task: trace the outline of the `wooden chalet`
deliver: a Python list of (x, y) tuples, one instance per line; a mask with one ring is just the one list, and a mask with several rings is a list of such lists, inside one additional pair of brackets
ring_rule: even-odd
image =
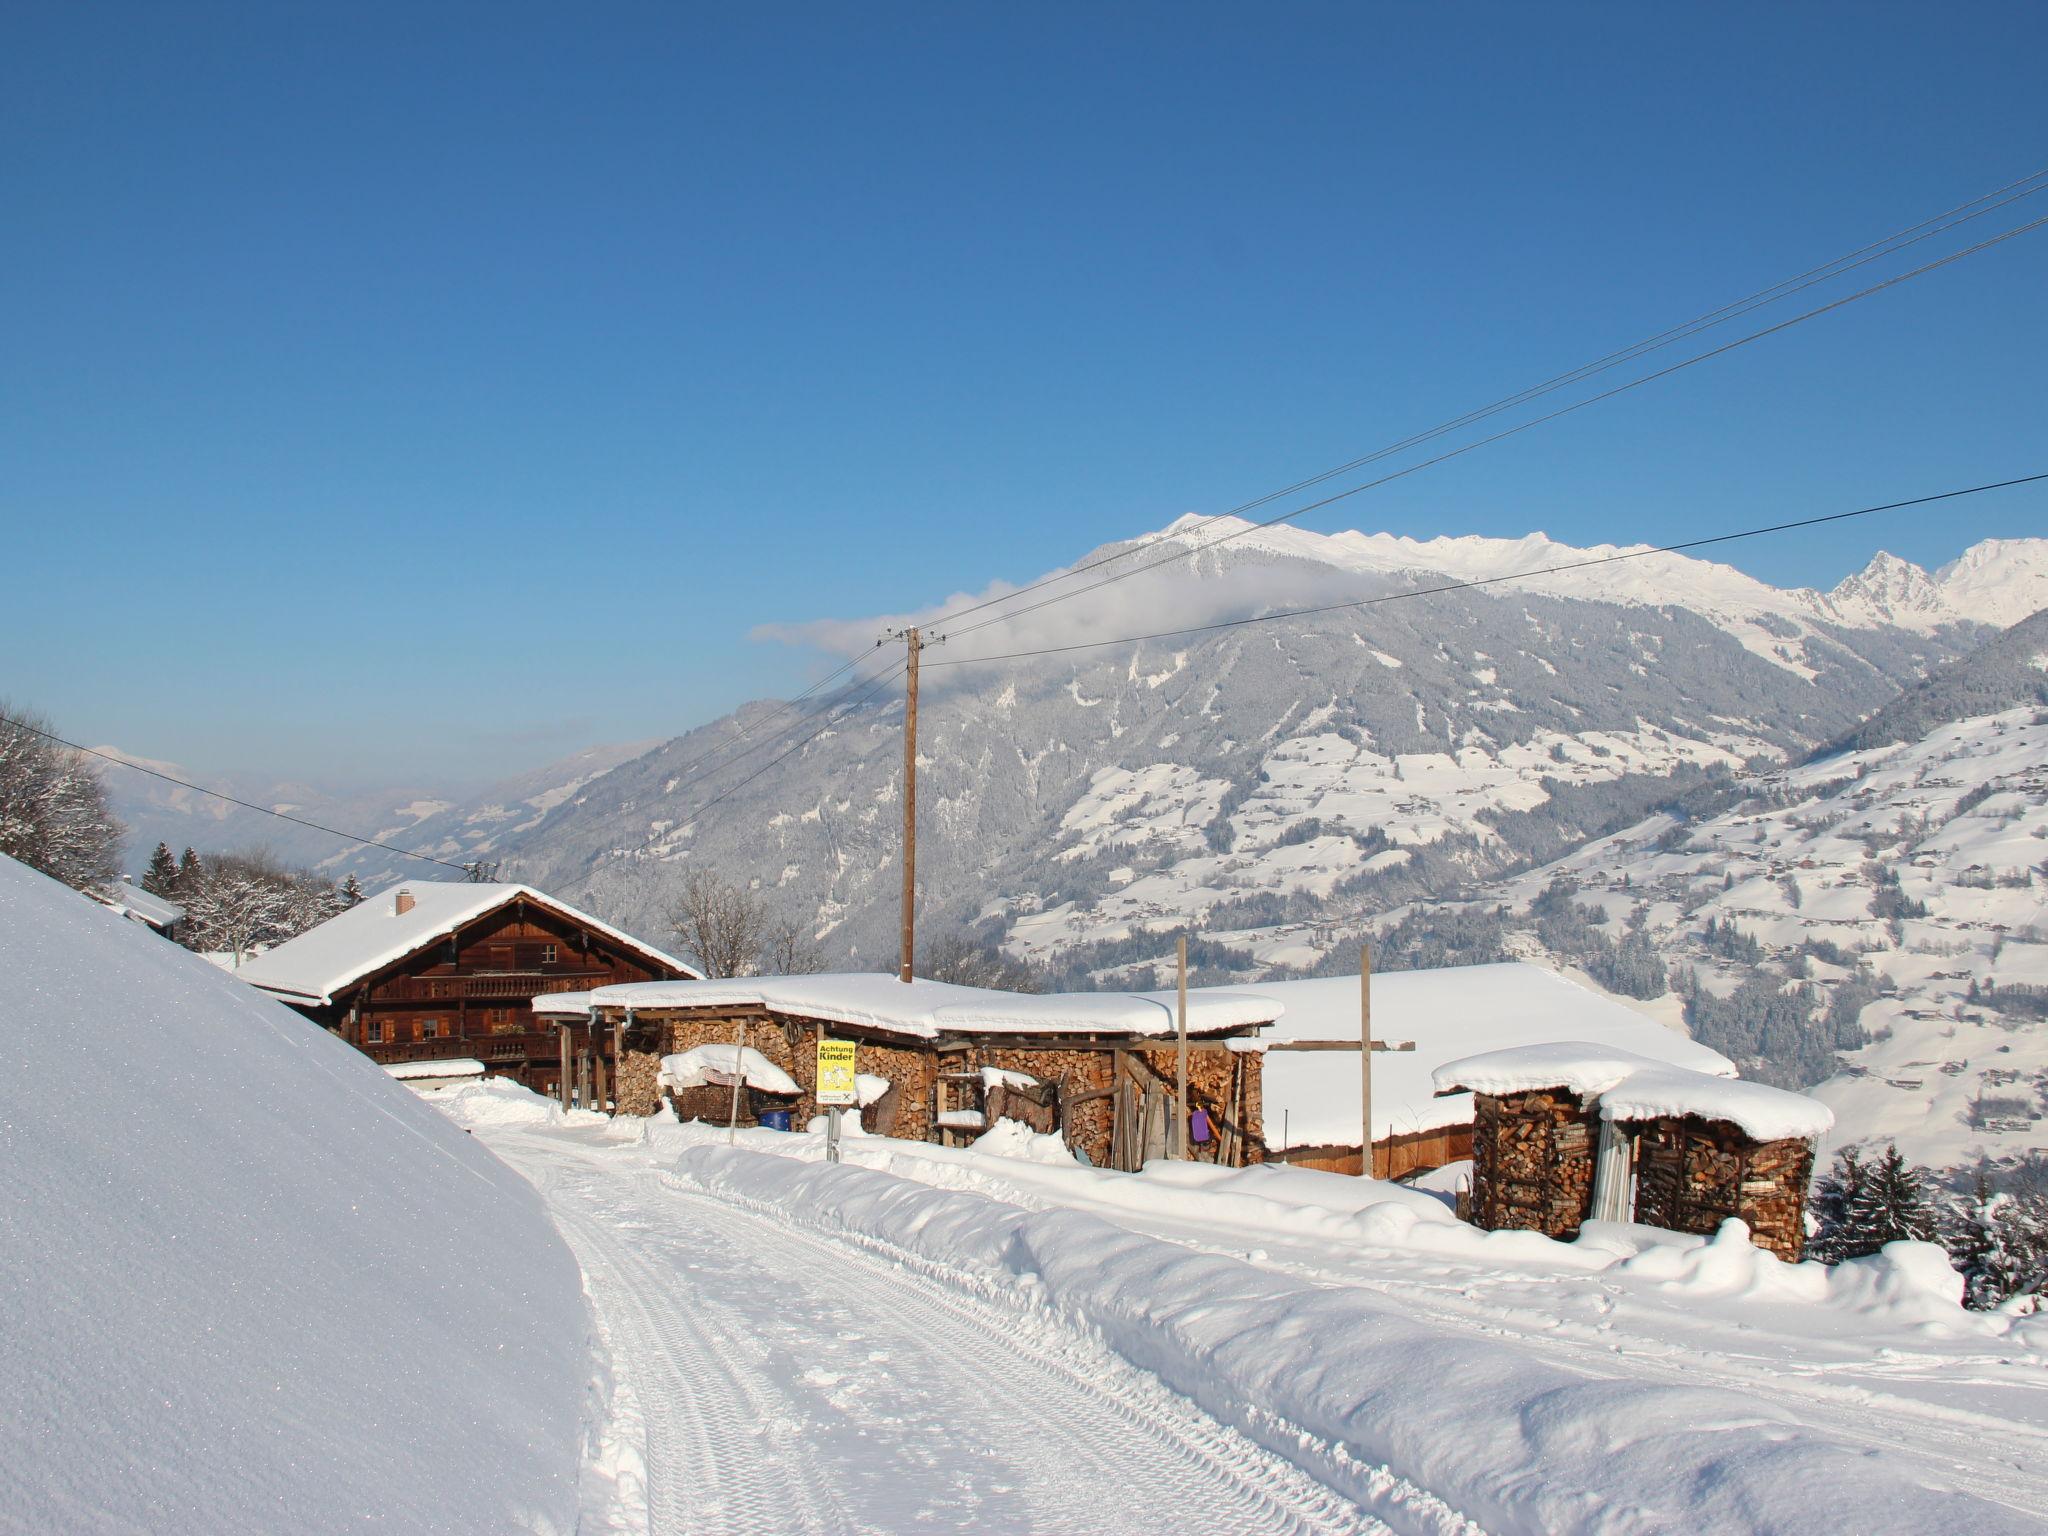
[(412, 881), (376, 895), (245, 964), (236, 974), (387, 1065), (469, 1059), (542, 1093), (555, 1094), (575, 1080), (585, 1102), (604, 1102), (603, 1082), (617, 1073), (609, 1036), (592, 1036), (587, 1020), (534, 1013), (536, 997), (622, 983), (680, 980), (695, 975), (683, 962), (532, 887), (516, 884)]
[[(615, 1034), (619, 1049), (618, 1106), (623, 1113), (652, 1113), (658, 1106), (660, 1060), (704, 1044), (749, 1046), (799, 1085), (795, 1101), (775, 1099), (801, 1129), (815, 1114), (815, 1041), (824, 1037), (855, 1040), (869, 1096), (861, 1115), (868, 1130), (907, 1139), (965, 1143), (1005, 1117), (1062, 1137), (1072, 1152), (1097, 1166), (1135, 1170), (1146, 1158), (1168, 1155), (1175, 1117), (1178, 1021), (1172, 994), (1015, 994), (872, 973), (608, 986), (583, 997), (545, 997), (534, 1005), (542, 1017), (584, 1015), (587, 1029)], [(1239, 1167), (1261, 1156), (1260, 1030), (1278, 1015), (1278, 1006), (1238, 993), (1203, 988), (1189, 996), (1189, 1109), (1202, 1111), (1212, 1136), (1190, 1150), (1200, 1158)], [(747, 1123), (763, 1101), (743, 1092), (739, 1119)], [(717, 1109), (714, 1094), (688, 1108)]]

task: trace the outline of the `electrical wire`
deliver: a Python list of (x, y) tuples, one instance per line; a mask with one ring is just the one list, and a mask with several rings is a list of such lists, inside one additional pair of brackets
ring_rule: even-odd
[(1081, 642), (975, 657), (959, 657), (923, 663), (928, 667), (951, 667), (986, 664), (1246, 627), (1485, 587), (1673, 553), (1935, 503), (2048, 480), (2048, 471), (1894, 502), (1550, 566), (1364, 598), (1106, 640)]
[[(1242, 515), (1343, 474), (1468, 426), (1758, 309), (2047, 189), (2048, 168), (2044, 168), (1897, 232), (1605, 356), (1340, 465), (1199, 520), (1182, 532), (1190, 537), (1229, 518)], [(1075, 578), (1137, 553), (1139, 545), (1051, 574), (1014, 591), (945, 612), (929, 622), (937, 626)]]
[(2047, 224), (2048, 214), (1980, 242), (1700, 353), (1515, 425), (1257, 523), (1249, 524), (1217, 539), (1102, 578), (1090, 584), (948, 632), (952, 639), (1006, 622), (1167, 565), (1174, 564), (1241, 537), (1286, 522), (1534, 428), (1714, 358), (1966, 258)]
[(80, 745), (18, 718), (0, 715), (0, 723), (30, 732), (69, 749), (241, 807), (356, 843), (460, 871), (466, 875), (473, 874), (474, 866), (455, 863), (418, 851), (322, 824), (230, 795), (96, 749)]

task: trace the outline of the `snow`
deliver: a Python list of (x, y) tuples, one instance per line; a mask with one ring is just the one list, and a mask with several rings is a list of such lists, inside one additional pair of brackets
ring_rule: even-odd
[(795, 1080), (756, 1049), (729, 1043), (707, 1043), (661, 1058), (659, 1073), (660, 1087), (678, 1090), (699, 1087), (713, 1081), (714, 1072), (730, 1084), (734, 1073), (743, 1073), (746, 1085), (766, 1093), (796, 1095), (801, 1091)]
[(1058, 1166), (1076, 1166), (1077, 1162), (1060, 1133), (1038, 1133), (1022, 1122), (1002, 1116), (994, 1125), (972, 1143), (972, 1149), (978, 1154)]
[(1602, 1119), (1623, 1122), (1687, 1115), (1733, 1123), (1757, 1141), (1820, 1137), (1833, 1127), (1833, 1114), (1815, 1099), (1763, 1084), (1734, 1080), (1732, 1070), (1717, 1074), (1696, 1071), (1585, 1041), (1567, 1040), (1480, 1053), (1436, 1067), (1431, 1077), (1439, 1092), (1474, 1091), (1495, 1095), (1564, 1088), (1586, 1100), (1598, 1098)]
[(110, 909), (123, 913), (159, 930), (168, 928), (186, 915), (184, 907), (137, 887), (125, 879), (91, 894)]
[(986, 1119), (982, 1112), (975, 1110), (947, 1110), (939, 1113), (935, 1118), (938, 1125), (945, 1128), (964, 1129), (982, 1129), (986, 1124)]
[[(1434, 1074), (1445, 1064), (1480, 1052), (1566, 1040), (1588, 1041), (1595, 1048), (1729, 1077), (1736, 1069), (1721, 1055), (1539, 965), (1507, 964), (1374, 974), (1372, 985), (1374, 1038), (1391, 1043), (1414, 1041), (1416, 1050), (1373, 1053), (1374, 1137), (1379, 1138), (1471, 1122), (1470, 1095), (1438, 1097)], [(1273, 1043), (1298, 1040), (1357, 1041), (1359, 1032), (1359, 984), (1354, 977), (1237, 985), (1231, 990), (1270, 1000), (1285, 1010), (1263, 1038), (1262, 1117), (1268, 1147), (1357, 1146), (1360, 1138), (1360, 1077), (1356, 1054), (1274, 1051)]]
[(981, 1078), (985, 1089), (999, 1087), (1030, 1089), (1038, 1086), (1040, 1080), (1025, 1073), (987, 1066), (980, 1068)]
[(1825, 1105), (1807, 1096), (1756, 1082), (1727, 1080), (1660, 1065), (1635, 1072), (1600, 1097), (1602, 1118), (1624, 1122), (1688, 1115), (1735, 1124), (1756, 1141), (1820, 1138), (1834, 1127), (1834, 1115)]
[(532, 999), (531, 1008), (536, 1015), (547, 1016), (568, 1016), (580, 1018), (588, 1014), (591, 1004), (591, 993), (587, 991), (575, 991), (539, 995)]
[[(680, 961), (528, 885), (409, 880), (392, 890), (376, 895), (242, 966), (240, 979), (272, 993), (326, 1003), (339, 990), (511, 902), (522, 899), (588, 926), (663, 966), (694, 976), (695, 972)], [(410, 892), (415, 905), (401, 915), (395, 907), (399, 891)]]
[(573, 1531), (578, 1519), (578, 1470), (593, 1387), (590, 1322), (577, 1267), (527, 1183), (365, 1056), (183, 950), (11, 861), (0, 858), (0, 1010), (7, 1023), (7, 1071), (0, 1079), (0, 1153), (8, 1183), (0, 1208), (0, 1380), (0, 1526), (23, 1531)]
[(417, 1061), (385, 1064), (384, 1069), (389, 1076), (399, 1080), (469, 1077), (482, 1077), (486, 1071), (485, 1064), (473, 1058), (449, 1058), (451, 1059)]
[(864, 1108), (878, 1101), (888, 1093), (893, 1085), (888, 1078), (875, 1074), (857, 1073), (855, 1079), (858, 1106)]
[[(1022, 994), (916, 979), (907, 984), (881, 972), (618, 984), (597, 989), (589, 995), (597, 1007), (644, 1009), (758, 1006), (786, 1015), (870, 1028), (927, 1040), (943, 1034), (1000, 1033), (1089, 1033), (1160, 1035), (1174, 1031), (1175, 1019), (1170, 994), (1083, 993), (1069, 994)], [(1268, 1023), (1281, 1012), (1277, 1003), (1235, 990), (1190, 995), (1190, 1033), (1205, 1034)]]
[[(1058, 1206), (1033, 1211), (975, 1194), (914, 1185), (871, 1169), (761, 1156), (749, 1147), (690, 1146), (672, 1166), (679, 1184), (856, 1252), (855, 1245), (916, 1273), (953, 1275), (975, 1294), (1017, 1297), (1017, 1332), (1065, 1317), (1220, 1420), (1400, 1529), (1449, 1532), (1469, 1521), (1498, 1536), (1539, 1533), (1778, 1529), (1813, 1535), (1901, 1530), (1979, 1535), (2039, 1529), (2018, 1512), (1924, 1480), (1928, 1465), (1874, 1456), (1864, 1438), (1810, 1427), (1766, 1390), (1739, 1391), (1711, 1382), (1630, 1374), (1624, 1365), (1594, 1372), (1555, 1357), (1539, 1342), (1452, 1329), (1366, 1287), (1315, 1285), (1221, 1253), (1194, 1251)], [(1734, 1262), (1735, 1244), (1718, 1242), (1697, 1247), (1696, 1268)], [(889, 1148), (871, 1137), (847, 1152), (861, 1160)], [(1776, 1265), (1743, 1242), (1746, 1266)], [(1699, 1288), (1725, 1294), (1727, 1275), (1701, 1280)], [(981, 1157), (992, 1168), (1029, 1166)]]

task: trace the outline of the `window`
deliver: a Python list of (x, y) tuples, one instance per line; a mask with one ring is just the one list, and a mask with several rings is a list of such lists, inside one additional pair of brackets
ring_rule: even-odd
[(440, 1033), (440, 1021), (436, 1019), (427, 1019), (421, 1021), (418, 1027), (420, 1040), (431, 1040), (437, 1038)]
[(372, 1021), (366, 1024), (365, 1038), (367, 1043), (376, 1044), (384, 1043), (384, 1026), (382, 1021)]
[(552, 943), (547, 943), (540, 946), (540, 963), (544, 965), (551, 965), (557, 963), (557, 946)]

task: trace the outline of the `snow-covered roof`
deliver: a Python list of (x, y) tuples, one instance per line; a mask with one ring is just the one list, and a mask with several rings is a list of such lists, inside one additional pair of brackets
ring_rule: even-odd
[[(883, 972), (621, 984), (595, 989), (589, 996), (599, 1007), (629, 1007), (637, 1010), (761, 1006), (780, 1013), (923, 1038), (955, 1033), (1168, 1035), (1177, 1027), (1172, 995), (1119, 993), (1025, 994), (916, 979), (907, 984)], [(1189, 1030), (1196, 1036), (1268, 1024), (1282, 1013), (1279, 1001), (1238, 990), (1202, 989), (1189, 994)]]
[(1488, 1052), (1445, 1064), (1433, 1073), (1439, 1088), (1502, 1094), (1561, 1088), (1598, 1102), (1603, 1119), (1625, 1122), (1687, 1115), (1731, 1123), (1759, 1142), (1820, 1136), (1833, 1127), (1833, 1113), (1815, 1099), (1764, 1084), (1734, 1080), (1582, 1041), (1565, 1041)]
[[(1736, 1069), (1726, 1058), (1628, 1007), (1534, 964), (1503, 964), (1375, 974), (1372, 984), (1374, 1038), (1391, 1043), (1414, 1041), (1415, 1051), (1376, 1051), (1373, 1058), (1373, 1121), (1375, 1138), (1469, 1123), (1473, 1112), (1470, 1094), (1436, 1097), (1435, 1069), (1475, 1053), (1534, 1043), (1578, 1041), (1720, 1076), (1732, 1076)], [(1302, 1040), (1358, 1040), (1360, 984), (1355, 976), (1243, 985), (1231, 990), (1284, 1005), (1284, 1015), (1266, 1034), (1262, 1077), (1263, 1129), (1268, 1146), (1357, 1146), (1360, 1135), (1360, 1079), (1356, 1054), (1273, 1050), (1273, 1045)]]
[[(527, 884), (409, 881), (379, 893), (245, 964), (237, 974), (242, 980), (280, 996), (326, 1003), (342, 988), (445, 937), (449, 932), (519, 898), (531, 901), (602, 934), (665, 967), (689, 974), (695, 973), (681, 961)], [(407, 912), (398, 913), (396, 898), (400, 891), (411, 893), (413, 904)]]
[(535, 1014), (546, 1016), (583, 1016), (587, 1014), (591, 1005), (591, 992), (581, 991), (552, 993), (535, 996), (530, 1007)]
[(486, 1071), (485, 1063), (473, 1058), (450, 1058), (385, 1064), (385, 1070), (391, 1077), (401, 1080), (482, 1077)]
[(131, 916), (154, 928), (165, 929), (184, 918), (185, 910), (182, 906), (146, 891), (124, 879), (100, 890), (88, 893), (103, 904), (118, 912)]

